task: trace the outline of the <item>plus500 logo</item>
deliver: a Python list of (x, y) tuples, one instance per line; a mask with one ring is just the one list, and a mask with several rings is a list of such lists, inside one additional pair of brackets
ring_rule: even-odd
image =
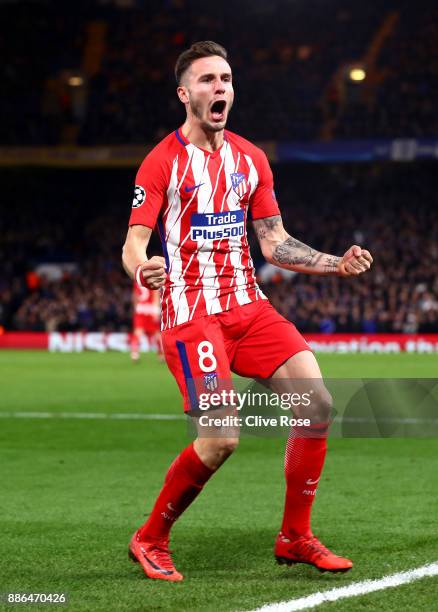
[(244, 210), (215, 213), (193, 214), (191, 217), (191, 240), (196, 241), (215, 240), (235, 238), (239, 238), (244, 235)]

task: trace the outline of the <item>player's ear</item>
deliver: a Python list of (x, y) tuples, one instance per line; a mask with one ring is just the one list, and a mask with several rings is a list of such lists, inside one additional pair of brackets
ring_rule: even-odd
[(187, 104), (189, 101), (188, 92), (187, 88), (181, 85), (177, 87), (177, 94), (180, 100), (183, 104)]

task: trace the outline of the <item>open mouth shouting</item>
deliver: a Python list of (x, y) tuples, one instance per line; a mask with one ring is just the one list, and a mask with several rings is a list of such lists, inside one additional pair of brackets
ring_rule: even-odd
[(212, 105), (210, 109), (211, 118), (215, 122), (221, 122), (225, 120), (225, 116), (226, 102), (225, 100), (216, 100)]

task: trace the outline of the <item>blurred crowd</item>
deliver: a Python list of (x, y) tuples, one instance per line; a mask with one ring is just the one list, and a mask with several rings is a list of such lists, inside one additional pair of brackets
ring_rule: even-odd
[[(91, 267), (84, 264), (80, 272), (71, 272), (65, 273), (62, 281), (50, 281), (45, 278), (35, 283), (33, 289), (25, 291), (13, 316), (13, 327), (19, 330), (34, 331), (131, 331), (131, 285), (124, 276), (116, 262), (101, 262), (95, 261)], [(99, 275), (94, 277), (93, 270), (99, 270)]]
[(121, 249), (126, 232), (132, 198), (132, 172), (116, 170), (107, 171), (91, 170), (30, 170), (15, 169), (2, 171), (2, 182), (10, 200), (0, 220), (0, 259), (4, 262), (0, 282), (0, 324), (7, 329), (40, 331), (111, 330), (127, 331), (131, 326), (131, 296), (132, 284), (121, 267)]
[(418, 137), (436, 136), (438, 132), (438, 115), (436, 110), (438, 101), (438, 8), (435, 2), (426, 7), (427, 3), (412, 4), (399, 12), (395, 27), (383, 46), (378, 62), (377, 67), (382, 79), (375, 92), (375, 96), (369, 97), (352, 96), (337, 124), (335, 136), (351, 138), (404, 136), (409, 138)]
[(291, 234), (322, 251), (341, 255), (353, 242), (369, 249), (374, 257), (372, 271), (359, 277), (348, 279), (343, 278), (297, 275), (288, 282), (272, 282), (265, 289), (275, 307), (286, 317), (294, 321), (303, 332), (404, 332), (438, 332), (438, 219), (436, 215), (436, 196), (432, 188), (434, 166), (401, 166), (377, 165), (366, 168), (354, 166), (319, 169), (302, 167), (302, 174), (289, 179), (281, 200), (286, 226)]
[(79, 10), (61, 10), (58, 4), (47, 2), (0, 2), (0, 48), (2, 59), (0, 70), (2, 93), (0, 97), (0, 112), (3, 119), (0, 123), (0, 145), (50, 145), (59, 143), (64, 125), (72, 120), (70, 92), (60, 84), (60, 76), (64, 70), (74, 69), (80, 66), (84, 39), (83, 28), (84, 24), (78, 0)]
[[(140, 11), (129, 12), (121, 19), (111, 20), (108, 36), (110, 44), (101, 70), (91, 82), (89, 112), (80, 134), (83, 143), (104, 142), (111, 143), (157, 141), (183, 121), (183, 107), (176, 97), (173, 71), (177, 56), (195, 40), (215, 40), (227, 47), (232, 67), (236, 93), (236, 103), (230, 118), (230, 127), (250, 138), (264, 140), (289, 138), (297, 140), (317, 138), (322, 122), (321, 98), (325, 86), (339, 61), (358, 56), (380, 20), (382, 3), (361, 6), (359, 10), (353, 10), (348, 0), (336, 0), (333, 5), (321, 0), (315, 0), (310, 8), (303, 3), (277, 0), (267, 3), (241, 2), (240, 12), (236, 3), (174, 2), (171, 9), (164, 6), (149, 16)], [(245, 14), (244, 20), (237, 16), (237, 12)], [(350, 36), (351, 29), (355, 31), (355, 36)]]
[[(183, 121), (183, 107), (176, 98), (173, 68), (177, 56), (195, 40), (215, 39), (228, 49), (234, 73), (236, 101), (228, 127), (251, 139), (262, 140), (308, 140), (333, 138), (437, 136), (437, 44), (438, 13), (432, 0), (374, 0), (368, 3), (353, 3), (349, 0), (316, 0), (310, 2), (236, 0), (232, 3), (206, 3), (202, 0), (160, 0), (114, 2), (93, 0), (78, 0), (72, 12), (63, 3), (35, 0), (0, 4), (0, 43), (3, 59), (0, 69), (4, 94), (0, 102), (1, 114), (9, 119), (0, 125), (0, 145), (75, 143), (84, 145), (156, 142)], [(371, 96), (368, 84), (336, 86), (334, 77), (339, 71), (363, 58), (387, 16), (395, 11), (398, 16), (391, 34), (385, 39), (376, 59), (376, 69), (381, 76)], [(104, 25), (104, 40), (93, 41), (89, 25), (98, 22)], [(67, 85), (72, 74), (80, 74), (85, 83), (80, 87)], [(329, 130), (325, 129), (333, 118), (335, 122)]]
[[(275, 186), (285, 225), (290, 234), (322, 251), (340, 255), (353, 243), (362, 245), (372, 252), (374, 259), (372, 271), (357, 278), (346, 279), (298, 274), (286, 281), (278, 274), (262, 287), (276, 308), (303, 332), (438, 332), (438, 258), (437, 177), (433, 163), (330, 166), (309, 164), (274, 166)], [(0, 283), (0, 325), (9, 330), (55, 331), (128, 331), (131, 326), (131, 282), (122, 270), (120, 260), (132, 198), (132, 172), (128, 170), (85, 171), (29, 170), (25, 181), (32, 198), (22, 200), (23, 171), (4, 174), (3, 183), (16, 202), (12, 201), (1, 221), (0, 254), (4, 265)], [(42, 264), (64, 266), (61, 278), (55, 281), (37, 272)], [(251, 248), (257, 267), (263, 262), (255, 237), (251, 234)], [(154, 237), (152, 253), (160, 253), (158, 239)]]

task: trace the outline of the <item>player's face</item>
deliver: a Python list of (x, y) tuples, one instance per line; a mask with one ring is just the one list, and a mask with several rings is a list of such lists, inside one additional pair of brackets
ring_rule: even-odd
[(178, 89), (185, 92), (178, 91), (180, 98), (188, 107), (187, 112), (197, 119), (204, 130), (217, 132), (224, 129), (227, 121), (228, 115), (233, 103), (234, 95), (231, 69), (227, 61), (218, 56), (203, 57), (193, 62), (183, 79), (182, 87)]

